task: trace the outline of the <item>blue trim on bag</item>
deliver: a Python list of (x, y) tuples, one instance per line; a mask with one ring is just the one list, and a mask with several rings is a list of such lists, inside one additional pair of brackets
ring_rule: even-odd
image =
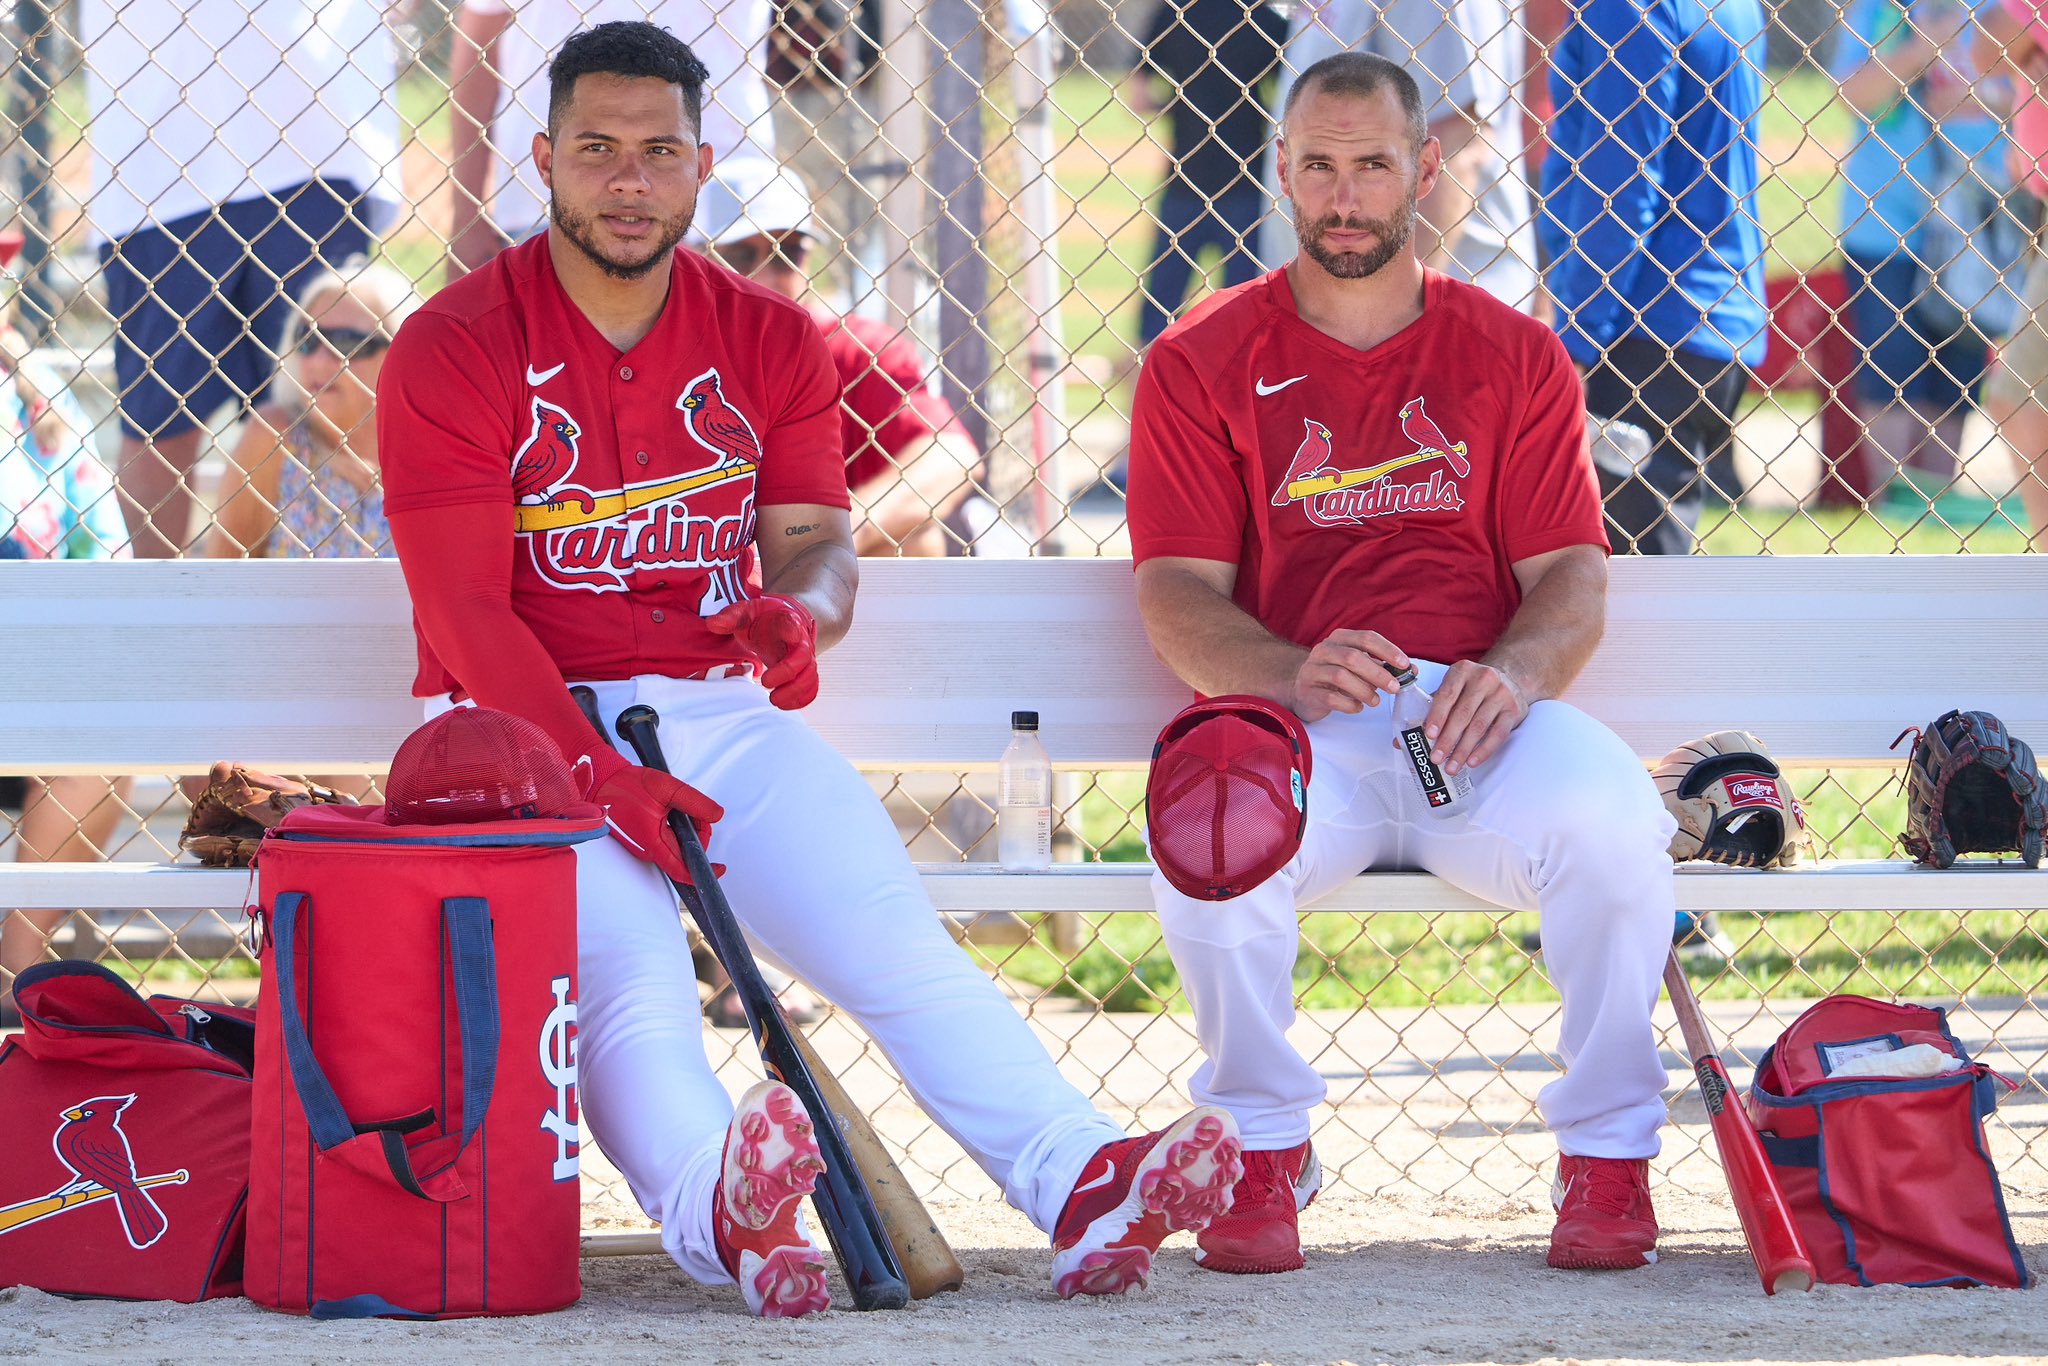
[(424, 1321), (433, 1321), (437, 1315), (396, 1306), (376, 1294), (365, 1293), (336, 1300), (315, 1300), (308, 1309), (308, 1318), (324, 1321), (371, 1318), (381, 1318)]
[[(298, 1001), (296, 971), (299, 918), (309, 899), (303, 892), (280, 893), (272, 910), (272, 940), (280, 1004), (281, 1028), (289, 1069), (312, 1139), (322, 1153), (368, 1133), (377, 1133), (394, 1180), (409, 1193), (424, 1197), (401, 1135), (421, 1127), (417, 1117), (360, 1126), (351, 1122), (312, 1049)], [(444, 934), (449, 948), (462, 1053), (463, 1090), (461, 1139), (456, 1157), (465, 1151), (484, 1121), (494, 1087), (500, 1041), (499, 1006), (487, 900), (465, 896), (443, 900)]]
[(609, 829), (601, 823), (591, 828), (539, 835), (515, 832), (481, 835), (447, 835), (428, 837), (395, 836), (381, 833), (374, 837), (353, 837), (348, 835), (294, 831), (278, 828), (270, 832), (269, 838), (298, 843), (331, 843), (372, 845), (382, 847), (486, 847), (560, 847), (605, 838)]
[(1795, 1139), (1759, 1132), (1758, 1137), (1768, 1161), (1773, 1166), (1818, 1170), (1821, 1164), (1818, 1136)]

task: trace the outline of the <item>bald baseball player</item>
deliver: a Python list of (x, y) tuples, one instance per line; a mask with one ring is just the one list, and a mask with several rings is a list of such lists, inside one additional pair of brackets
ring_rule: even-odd
[[(1299, 252), (1285, 268), (1213, 298), (1163, 335), (1147, 355), (1135, 401), (1128, 501), (1140, 607), (1155, 650), (1200, 694), (1256, 694), (1292, 708), (1308, 726), (1314, 759), (1301, 852), (1267, 883), (1228, 903), (1195, 901), (1154, 879), (1165, 939), (1187, 987), (1205, 1056), (1193, 1093), (1236, 1117), (1248, 1151), (1233, 1210), (1200, 1235), (1198, 1264), (1225, 1272), (1282, 1272), (1303, 1266), (1297, 1216), (1319, 1188), (1308, 1117), (1326, 1093), (1318, 1071), (1289, 1044), (1299, 911), (1367, 867), (1423, 869), (1504, 907), (1539, 911), (1545, 965), (1562, 998), (1561, 1077), (1543, 1088), (1538, 1106), (1561, 1146), (1551, 1266), (1624, 1269), (1654, 1261), (1656, 1234), (1645, 1162), (1658, 1151), (1665, 1074), (1650, 1023), (1674, 909), (1670, 819), (1642, 765), (1616, 736), (1557, 697), (1587, 661), (1603, 630), (1607, 550), (1579, 380), (1554, 334), (1476, 289), (1421, 267), (1412, 242), (1417, 198), (1430, 192), (1442, 165), (1409, 74), (1379, 57), (1345, 53), (1311, 65), (1288, 93), (1280, 139), (1281, 180), (1299, 226)], [(1413, 663), (1434, 699), (1425, 727), (1432, 759), (1476, 788), (1466, 811), (1434, 815), (1389, 723), (1395, 670)]]
[[(827, 1306), (823, 1261), (799, 1214), (820, 1167), (817, 1147), (788, 1088), (764, 1082), (734, 1106), (709, 1068), (688, 946), (670, 879), (687, 877), (665, 818), (680, 811), (707, 833), (734, 911), (757, 945), (848, 1011), (881, 1045), (921, 1104), (1053, 1241), (1052, 1278), (1060, 1295), (1117, 1293), (1146, 1283), (1153, 1251), (1171, 1229), (1201, 1227), (1225, 1206), (1240, 1172), (1234, 1126), (1220, 1111), (1196, 1110), (1161, 1132), (1129, 1139), (1063, 1078), (1025, 1023), (944, 931), (884, 810), (863, 779), (796, 715), (818, 692), (817, 652), (847, 631), (857, 580), (840, 446), (839, 389), (821, 338), (802, 308), (691, 252), (677, 252), (712, 157), (699, 137), (705, 71), (686, 45), (647, 23), (609, 23), (571, 37), (552, 63), (547, 131), (533, 142), (535, 168), (551, 194), (550, 227), (442, 292), (402, 326), (387, 358), (378, 403), (387, 511), (417, 617), (420, 695), (431, 713), (467, 701), (528, 717), (554, 736), (607, 813), (613, 838), (579, 850), (579, 1059), (588, 1121), (684, 1271), (704, 1283), (737, 1282), (755, 1314), (796, 1317)], [(654, 706), (675, 777), (638, 766), (587, 724), (567, 689), (589, 684), (607, 724), (630, 704)]]

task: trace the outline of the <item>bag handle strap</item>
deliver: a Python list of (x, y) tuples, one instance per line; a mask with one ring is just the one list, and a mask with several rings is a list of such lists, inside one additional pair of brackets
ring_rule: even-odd
[(500, 1040), (495, 958), (487, 900), (471, 897), (446, 898), (442, 903), (444, 936), (450, 952), (462, 1061), (461, 1127), (459, 1133), (419, 1137), (432, 1124), (432, 1114), (366, 1124), (351, 1121), (312, 1049), (299, 1001), (296, 977), (300, 933), (310, 898), (295, 891), (278, 896), (271, 916), (282, 1034), (287, 1062), (310, 1131), (318, 1149), (373, 1175), (387, 1177), (408, 1194), (442, 1203), (464, 1198), (469, 1190), (455, 1173), (455, 1165), (482, 1126), (494, 1090)]

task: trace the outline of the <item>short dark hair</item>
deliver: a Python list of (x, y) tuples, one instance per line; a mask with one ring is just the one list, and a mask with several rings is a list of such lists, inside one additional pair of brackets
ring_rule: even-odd
[(701, 135), (703, 102), (708, 69), (687, 44), (665, 29), (640, 21), (613, 21), (578, 32), (565, 41), (548, 68), (549, 86), (548, 134), (552, 138), (558, 132), (560, 119), (579, 79), (587, 75), (609, 75), (632, 78), (652, 77), (680, 87), (695, 132)]
[(1327, 56), (1308, 67), (1289, 88), (1281, 114), (1282, 129), (1299, 101), (1307, 94), (1318, 92), (1344, 96), (1371, 97), (1391, 86), (1395, 91), (1409, 127), (1411, 150), (1419, 152), (1428, 134), (1419, 88), (1413, 77), (1400, 65), (1373, 54), (1346, 51)]

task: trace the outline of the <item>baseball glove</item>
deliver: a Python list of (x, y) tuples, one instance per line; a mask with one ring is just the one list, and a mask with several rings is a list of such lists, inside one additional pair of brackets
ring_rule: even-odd
[(195, 803), (180, 836), (180, 848), (194, 854), (205, 867), (245, 867), (253, 864), (263, 833), (279, 824), (288, 812), (302, 805), (328, 803), (355, 804), (354, 799), (332, 790), (257, 771), (225, 760), (211, 766), (207, 789)]
[(2031, 747), (2008, 732), (2000, 720), (1989, 712), (1950, 710), (1922, 730), (1907, 729), (1893, 743), (1894, 749), (1908, 734), (1915, 736), (1907, 778), (1907, 828), (1900, 840), (1918, 863), (1945, 870), (1961, 853), (2018, 851), (2029, 868), (2041, 865), (2045, 823), (2043, 778)]
[(1745, 730), (1719, 731), (1681, 745), (1666, 755), (1652, 775), (1665, 804), (1680, 826), (1668, 849), (1674, 861), (1706, 860), (1739, 867), (1770, 868), (1796, 864), (1808, 839), (1803, 812), (1762, 740)]

